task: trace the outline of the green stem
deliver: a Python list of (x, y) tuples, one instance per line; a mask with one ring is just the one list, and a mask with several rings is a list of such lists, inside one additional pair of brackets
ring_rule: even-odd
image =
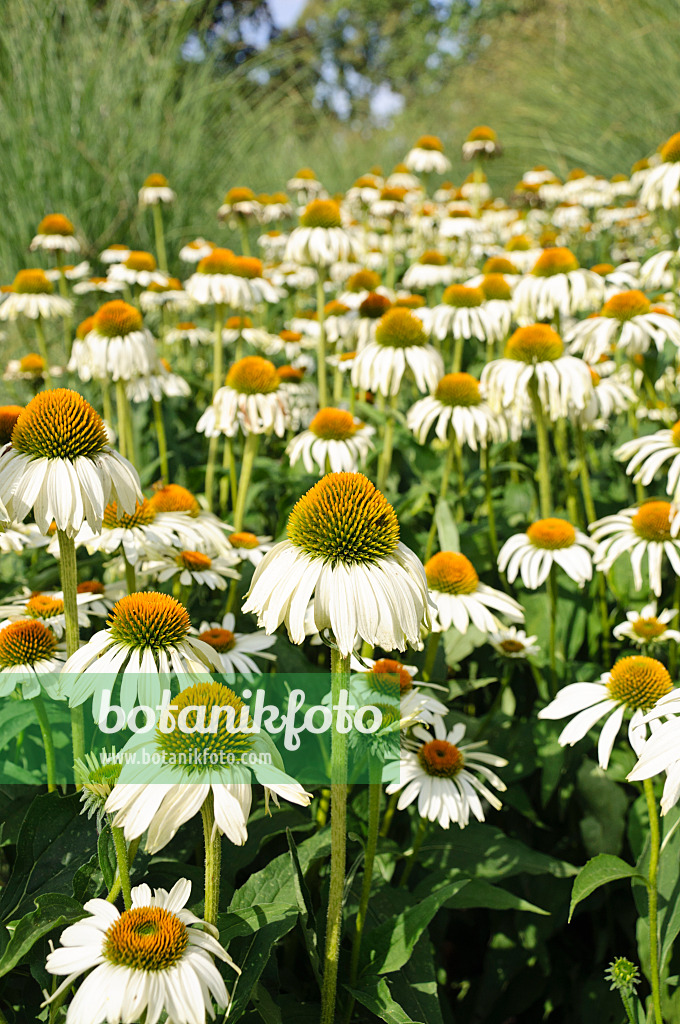
[(135, 566), (128, 561), (124, 553), (123, 554), (123, 558), (125, 569), (126, 586), (127, 586), (128, 595), (137, 592), (136, 575)]
[(497, 563), (499, 550), (492, 491), (492, 475), (490, 451), (488, 447), (481, 447), (481, 462), (484, 475), (485, 487), (485, 495), (487, 514), (489, 534), (491, 546), (494, 557)]
[[(213, 358), (213, 370), (212, 399), (223, 384), (223, 341), (222, 334), (225, 315), (225, 304), (216, 304), (215, 313)], [(209, 438), (209, 448), (205, 482), (205, 494), (209, 509), (212, 510), (216, 462), (218, 449), (219, 435)]]
[(35, 710), (42, 736), (46, 762), (48, 792), (52, 792), (56, 791), (56, 762), (55, 751), (51, 727), (45, 706), (42, 697), (38, 696), (33, 699), (33, 705)]
[(557, 678), (556, 653), (556, 628), (557, 606), (557, 587), (556, 578), (555, 567), (554, 563), (551, 567), (547, 582), (547, 590), (549, 605), (550, 623), (549, 646), (551, 681), (551, 699), (556, 696), (558, 687)]
[(619, 994), (629, 1022), (629, 1024), (637, 1024), (629, 996), (626, 995), (623, 991), (619, 990)]
[[(350, 987), (354, 987), (357, 980), (362, 940), (370, 897), (373, 870), (379, 835), (382, 788), (382, 763), (380, 759), (369, 755), (368, 818), (361, 896), (356, 918), (350, 965)], [(345, 1019), (348, 1024), (351, 1020), (354, 1001), (351, 998)]]
[(216, 925), (219, 910), (221, 864), (221, 833), (215, 828), (214, 805), (214, 798), (211, 790), (201, 809), (203, 823), (205, 852), (205, 899), (204, 918), (209, 924)]
[(131, 889), (129, 873), (128, 852), (124, 834), (124, 830), (120, 827), (115, 826), (111, 823), (110, 825), (112, 834), (118, 869), (118, 874), (122, 890), (125, 909), (129, 910), (131, 906)]
[(566, 489), (566, 501), (568, 517), (572, 524), (576, 526), (583, 526), (583, 524), (573, 480), (570, 473), (567, 431), (567, 424), (565, 419), (561, 418), (554, 425), (554, 435), (555, 446)]
[(317, 315), (319, 327), (319, 338), (317, 351), (318, 359), (318, 369), (317, 373), (318, 383), (318, 394), (319, 408), (322, 409), (328, 405), (326, 357), (325, 305), (325, 297), (324, 288), (325, 274), (321, 268), (317, 268), (316, 299)]
[(427, 641), (425, 659), (422, 672), (424, 681), (429, 681), (431, 677), (435, 662), (441, 634), (440, 632), (431, 632)]
[(241, 239), (242, 255), (248, 257), (251, 255), (250, 243), (246, 218), (239, 215), (238, 218), (239, 230)]
[(259, 434), (248, 434), (245, 439), (236, 503), (233, 523), (234, 529), (237, 533), (242, 530), (246, 510), (247, 494), (259, 441)]
[(165, 243), (163, 221), (160, 201), (152, 204), (154, 226), (157, 258), (158, 256), (158, 265), (160, 270), (167, 273), (168, 267)]
[[(438, 499), (444, 499), (447, 495), (450, 477), (453, 466), (455, 452), (454, 441), (454, 435), (450, 439), (443, 470)], [(427, 540), (424, 561), (427, 562), (432, 555), (435, 540), (437, 531), (436, 514), (436, 503)]]
[(384, 429), (383, 444), (378, 464), (376, 483), (378, 490), (384, 492), (389, 474), (392, 458), (394, 437), (395, 421), (395, 415), (398, 399), (398, 395), (391, 395), (389, 402), (389, 410)]
[(113, 425), (112, 407), (110, 389), (108, 378), (100, 382), (101, 386), (102, 396), (103, 418), (108, 425), (112, 427)]
[(429, 822), (426, 818), (422, 818), (414, 841), (412, 850), (406, 861), (400, 881), (399, 886), (405, 886), (416, 863), (418, 855), (428, 831)]
[[(73, 330), (72, 317), (66, 314), (63, 319), (64, 346), (67, 360), (70, 359), (73, 342)], [(60, 272), (58, 282), (59, 291), (62, 298), (69, 300), (69, 295), (68, 286), (63, 268), (63, 255), (61, 251), (57, 249), (56, 254), (56, 259), (57, 267)]]
[[(596, 521), (597, 515), (592, 495), (584, 431), (580, 423), (575, 418), (573, 426), (579, 462), (579, 474), (587, 523), (591, 524)], [(601, 623), (603, 659), (607, 669), (611, 663), (611, 653), (609, 619), (607, 604), (606, 582), (603, 574), (598, 573), (597, 578), (598, 599)]]
[(538, 388), (535, 377), (532, 377), (529, 383), (529, 391), (532, 404), (537, 436), (538, 458), (538, 476), (541, 517), (546, 518), (552, 516), (552, 502), (550, 478), (550, 451), (547, 425), (542, 405), (538, 393)]
[(42, 323), (42, 319), (39, 315), (35, 321), (35, 329), (40, 353), (44, 361), (45, 367), (43, 376), (48, 388), (54, 387), (50, 371), (49, 360), (49, 356), (46, 339)]
[(457, 373), (461, 371), (463, 359), (463, 355), (465, 343), (465, 338), (461, 336), (455, 339), (451, 373)]
[(132, 432), (130, 420), (130, 414), (129, 403), (126, 390), (126, 382), (120, 379), (116, 381), (116, 400), (117, 410), (118, 444), (120, 454), (132, 462), (134, 462), (134, 453), (132, 441)]
[(162, 483), (167, 484), (169, 481), (169, 469), (167, 443), (161, 402), (152, 399), (153, 412), (158, 444)]
[(389, 833), (392, 820), (397, 807), (399, 797), (399, 793), (393, 793), (390, 798), (389, 802), (384, 815), (382, 825), (380, 831), (380, 837), (385, 838)]
[(643, 784), (649, 816), (650, 834), (650, 859), (648, 881), (647, 885), (648, 893), (649, 938), (650, 952), (650, 970), (655, 1024), (663, 1024), (661, 1008), (661, 1003), (658, 948), (659, 944), (657, 914), (658, 891), (657, 886), (660, 846), (660, 830), (652, 779), (646, 779)]
[[(59, 528), (57, 532), (60, 556), (59, 557), (60, 573), (64, 604), (66, 651), (68, 659), (79, 649), (80, 642), (77, 601), (77, 572), (75, 541)], [(71, 709), (72, 744), (74, 761), (84, 758), (85, 750), (83, 705)]]
[[(347, 734), (340, 732), (337, 726), (337, 716), (334, 712), (333, 729), (331, 739), (331, 851), (329, 890), (321, 1000), (320, 1024), (332, 1024), (335, 1020), (336, 995), (342, 924), (342, 909), (345, 878), (347, 815)], [(331, 649), (332, 705), (338, 705), (341, 690), (349, 688), (349, 656), (344, 656), (335, 648)]]

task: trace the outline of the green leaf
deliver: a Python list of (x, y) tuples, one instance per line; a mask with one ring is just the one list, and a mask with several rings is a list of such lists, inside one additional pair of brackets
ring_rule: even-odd
[[(479, 631), (476, 627), (471, 624), (465, 634), (461, 634), (453, 627), (447, 630), (443, 635), (446, 664), (452, 667), (456, 667), (478, 647), (487, 642), (487, 636)], [(465, 688), (461, 693), (469, 692), (469, 688)]]
[(624, 878), (642, 877), (636, 868), (630, 865), (618, 857), (608, 854), (600, 854), (588, 862), (579, 872), (574, 882), (571, 899), (568, 921), (570, 922), (576, 906), (598, 888), (610, 882)]
[(474, 879), (452, 898), (447, 901), (446, 906), (450, 908), (463, 909), (482, 908), (498, 910), (518, 910), (548, 916), (549, 912), (500, 887), (494, 885), (482, 879)]
[(581, 820), (580, 829), (586, 851), (591, 857), (601, 852), (617, 855), (621, 852), (624, 834), (628, 800), (620, 785), (616, 783), (593, 761), (586, 758), (578, 769), (577, 778), (578, 790), (582, 797), (587, 812)]
[(380, 925), (365, 936), (362, 957), (362, 971), (372, 974), (383, 974), (400, 970), (408, 960), (416, 943), (440, 907), (469, 883), (467, 878), (461, 878), (446, 885), (389, 920)]
[[(297, 908), (297, 901), (295, 889), (296, 881), (290, 855), (287, 851), (271, 861), (261, 870), (252, 874), (241, 888), (234, 894), (229, 910), (233, 911), (264, 903), (281, 902)], [(325, 828), (312, 836), (297, 847), (301, 872), (306, 872), (311, 863), (315, 860), (326, 858), (330, 851), (330, 828)]]
[(278, 923), (292, 919), (293, 925), (298, 915), (298, 909), (286, 903), (264, 903), (231, 911), (218, 915), (217, 925), (220, 935), (220, 940), (225, 947), (235, 938), (250, 936), (267, 925)]
[(0, 977), (4, 976), (16, 966), (39, 940), (55, 929), (73, 923), (84, 916), (82, 905), (68, 896), (56, 893), (43, 893), (36, 898), (35, 903), (36, 909), (26, 915), (18, 922), (10, 939), (0, 959)]
[(435, 969), (435, 959), (429, 935), (425, 932), (417, 942), (409, 959), (402, 970), (390, 976), (391, 993), (403, 1009), (414, 1020), (425, 1021), (429, 1024), (444, 1024), (440, 1007)]
[(116, 855), (110, 826), (107, 823), (99, 835), (97, 851), (99, 864), (107, 890), (110, 891), (114, 883), (117, 867)]
[(345, 986), (347, 990), (354, 996), (356, 1000), (368, 1009), (380, 1020), (388, 1024), (426, 1024), (425, 1020), (414, 1021), (394, 999), (390, 992), (386, 979), (369, 977), (365, 979), (358, 985), (352, 988)]
[(246, 937), (237, 939), (230, 944), (229, 953), (242, 971), (232, 988), (232, 1001), (228, 1015), (228, 1023), (232, 1024), (244, 1014), (272, 951), (274, 944), (294, 927), (297, 917), (297, 907), (295, 911), (259, 927)]
[(496, 827), (485, 823), (472, 822), (458, 833), (454, 844), (446, 834), (435, 833), (431, 838), (426, 839), (421, 848), (420, 863), (439, 873), (449, 873), (453, 868), (477, 878), (485, 878), (495, 883), (504, 878), (523, 873), (538, 875), (550, 874), (557, 878), (566, 878), (578, 874), (578, 869), (567, 863), (530, 848), (520, 841), (509, 837)]
[(299, 913), (299, 921), (312, 968), (318, 983), (320, 983), (321, 979), (316, 922), (312, 906), (311, 895), (307, 886), (301, 868), (297, 848), (290, 830), (286, 832), (292, 864), (294, 871), (294, 887)]
[(21, 917), (34, 909), (34, 898), (47, 891), (71, 895), (73, 878), (80, 866), (89, 860), (95, 852), (95, 835), (91, 825), (82, 814), (79, 794), (64, 797), (54, 794), (44, 794), (35, 798), (26, 815), (18, 836), (14, 868), (0, 900), (0, 920), (7, 921)]
[(445, 498), (440, 497), (437, 501), (434, 514), (439, 540), (440, 550), (460, 552), (460, 542), (459, 533), (450, 507)]

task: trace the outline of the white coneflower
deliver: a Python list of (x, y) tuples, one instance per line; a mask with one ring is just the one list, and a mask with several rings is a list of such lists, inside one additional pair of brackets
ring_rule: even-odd
[(397, 766), (398, 780), (386, 787), (387, 794), (400, 792), (397, 808), (401, 810), (417, 800), (418, 815), (430, 821), (437, 821), (441, 827), (446, 829), (455, 822), (463, 829), (469, 822), (471, 813), (480, 822), (485, 820), (480, 795), (497, 811), (502, 805), (488, 785), (503, 793), (507, 787), (491, 768), (505, 767), (507, 760), (479, 749), (485, 746), (484, 742), (462, 744), (466, 728), (461, 722), (448, 731), (441, 717), (435, 716), (431, 733), (418, 725), (413, 731), (414, 738), (420, 741), (416, 750), (405, 752)]
[(452, 167), (450, 162), (443, 153), (443, 144), (437, 136), (429, 135), (423, 135), (418, 140), (415, 145), (406, 155), (404, 162), (407, 169), (417, 174), (426, 173), (444, 174)]
[(4, 502), (12, 519), (21, 523), (32, 509), (35, 521), (42, 533), (46, 534), (52, 521), (72, 538), (86, 521), (92, 530), (100, 529), (107, 501), (116, 500), (123, 511), (131, 513), (141, 493), (138, 476), (133, 466), (110, 447), (104, 424), (97, 412), (76, 392), (64, 388), (40, 392), (20, 414), (13, 431), (11, 445), (4, 451), (0, 460), (0, 502)]
[(183, 288), (179, 279), (174, 277), (167, 277), (164, 283), (152, 282), (147, 289), (141, 292), (139, 296), (139, 303), (143, 312), (148, 313), (163, 309), (178, 313), (186, 313), (195, 309), (195, 303)]
[(179, 676), (205, 676), (209, 670), (219, 670), (220, 665), (213, 649), (192, 636), (189, 616), (184, 606), (171, 596), (156, 591), (125, 595), (114, 606), (106, 628), (94, 634), (90, 640), (68, 659), (63, 668), (60, 683), (61, 697), (68, 697), (70, 707), (78, 706), (94, 695), (93, 714), (98, 719), (101, 696), (118, 674), (122, 673), (120, 703), (127, 713), (133, 708), (137, 699), (142, 704), (153, 707), (160, 703), (163, 680), (167, 681), (172, 671)]
[(151, 283), (165, 284), (168, 275), (158, 270), (156, 259), (152, 253), (141, 250), (131, 250), (125, 260), (112, 264), (108, 276), (115, 281), (121, 281), (129, 285), (137, 285), (143, 288), (148, 288)]
[(403, 287), (410, 289), (423, 290), (442, 285), (450, 285), (454, 279), (456, 270), (444, 254), (436, 250), (427, 250), (405, 272), (402, 279)]
[(10, 525), (2, 521), (6, 516), (6, 512), (0, 502), (0, 553), (6, 554), (12, 552), (19, 554), (26, 549), (32, 549), (46, 546), (50, 541), (49, 537), (43, 536), (36, 524), (15, 523)]
[(569, 249), (562, 247), (544, 249), (536, 261), (531, 272), (519, 282), (514, 292), (513, 301), (516, 316), (534, 320), (552, 319), (556, 313), (569, 315), (600, 306), (604, 296), (604, 283), (600, 276), (580, 267), (577, 259)]
[(349, 261), (359, 257), (361, 250), (357, 240), (351, 232), (342, 226), (340, 207), (332, 200), (316, 199), (309, 204), (300, 216), (300, 225), (291, 231), (285, 251), (285, 259), (304, 265), (326, 268), (339, 261)]
[(227, 613), (220, 622), (201, 622), (197, 637), (203, 642), (213, 647), (221, 663), (221, 673), (231, 676), (235, 673), (252, 674), (259, 674), (263, 671), (252, 658), (261, 658), (271, 661), (276, 660), (276, 656), (267, 652), (276, 642), (276, 637), (267, 635), (264, 630), (257, 630), (247, 633), (234, 632), (235, 618), (232, 613)]
[(601, 424), (603, 429), (607, 428), (609, 419), (614, 415), (636, 405), (638, 400), (636, 392), (623, 380), (620, 372), (613, 372), (608, 376), (602, 375), (589, 366), (593, 387), (592, 393), (584, 408), (577, 413), (577, 418), (583, 426), (595, 428)]
[(8, 697), (19, 686), (24, 700), (30, 700), (40, 696), (42, 686), (50, 695), (54, 695), (57, 678), (66, 654), (60, 647), (56, 635), (40, 621), (30, 619), (7, 623), (0, 628), (0, 697)]
[(378, 705), (383, 711), (385, 705), (396, 705), (400, 708), (402, 725), (405, 729), (418, 722), (431, 723), (435, 715), (445, 716), (448, 712), (448, 708), (424, 689), (427, 684), (419, 683), (417, 679), (418, 670), (416, 666), (408, 665), (392, 658), (383, 658), (376, 660), (352, 656), (350, 664), (351, 672), (351, 694), (356, 705)]
[(628, 733), (631, 746), (639, 754), (646, 738), (645, 713), (650, 711), (658, 700), (672, 691), (672, 681), (667, 669), (660, 661), (641, 655), (620, 658), (610, 671), (603, 674), (597, 682), (579, 682), (565, 686), (548, 706), (539, 711), (538, 718), (553, 720), (574, 716), (559, 736), (558, 741), (562, 746), (573, 745), (585, 736), (598, 721), (607, 716), (598, 741), (598, 758), (601, 769), (607, 768), (615, 740), (619, 732), (627, 710), (632, 712)]
[(163, 398), (186, 397), (191, 396), (191, 387), (185, 379), (172, 371), (166, 359), (160, 359), (154, 371), (147, 375), (139, 375), (126, 383), (126, 393), (129, 400), (134, 403), (141, 403), (150, 399), (156, 402), (161, 402)]
[(442, 302), (431, 309), (423, 309), (420, 314), (425, 322), (430, 328), (433, 335), (441, 340), (449, 336), (459, 339), (475, 338), (486, 342), (495, 340), (498, 332), (498, 324), (488, 316), (484, 307), (485, 296), (481, 288), (472, 288), (457, 284), (447, 286), (442, 297)]
[(234, 186), (227, 192), (222, 203), (217, 212), (218, 220), (230, 222), (230, 226), (235, 226), (239, 217), (248, 220), (255, 220), (259, 218), (261, 206), (252, 189), (246, 186)]
[(144, 327), (141, 313), (133, 306), (122, 300), (113, 300), (102, 305), (92, 319), (92, 329), (85, 337), (79, 350), (79, 362), (86, 364), (93, 379), (129, 380), (140, 375), (148, 375), (155, 371), (158, 364), (158, 357), (155, 341), (149, 330)]
[(661, 353), (667, 340), (680, 348), (680, 323), (674, 316), (654, 310), (646, 296), (640, 290), (632, 289), (614, 295), (606, 302), (599, 315), (579, 322), (566, 333), (565, 339), (569, 344), (571, 353), (582, 353), (586, 362), (597, 363), (603, 355), (609, 355), (614, 346), (631, 356), (646, 352), (652, 344)]
[(305, 636), (304, 620), (308, 602), (314, 594), (314, 617), (318, 630), (331, 629), (342, 655), (352, 653), (357, 636), (386, 650), (404, 650), (406, 645), (418, 646), (422, 622), (429, 627), (430, 604), (423, 567), (413, 552), (400, 542), (397, 517), (381, 493), (360, 473), (341, 473), (324, 476), (293, 508), (288, 521), (288, 539), (274, 546), (256, 569), (243, 610), (257, 613), (259, 622), (270, 634), (284, 621), (293, 643), (302, 643)]
[(314, 199), (324, 195), (325, 191), (324, 187), (317, 177), (314, 171), (311, 168), (305, 167), (297, 171), (286, 183), (286, 190), (297, 193), (297, 202), (301, 205), (305, 205)]
[[(253, 782), (265, 786), (266, 800), (280, 797), (301, 806), (308, 806), (310, 798), (301, 785), (284, 772), (280, 755), (267, 732), (242, 729), (240, 723), (244, 714), (248, 726), (252, 725), (242, 700), (229, 687), (211, 680), (189, 686), (173, 699), (167, 713), (174, 721), (175, 728), (168, 732), (157, 729), (151, 739), (141, 735), (133, 736), (124, 749), (127, 755), (144, 750), (160, 754), (150, 771), (145, 772), (143, 783), (139, 782), (140, 773), (133, 761), (124, 764), (119, 780), (107, 801), (106, 810), (115, 814), (114, 825), (124, 828), (126, 839), (133, 840), (148, 830), (146, 849), (151, 853), (162, 849), (173, 837), (181, 825), (195, 816), (212, 794), (216, 829), (236, 845), (243, 845), (247, 839), (247, 823), (253, 797)], [(216, 731), (190, 729), (202, 721), (216, 721)], [(177, 728), (178, 719), (186, 721), (188, 728)]]
[(636, 591), (643, 588), (642, 561), (647, 554), (647, 585), (657, 597), (662, 593), (662, 567), (665, 555), (675, 575), (680, 575), (680, 540), (677, 535), (680, 524), (680, 514), (668, 501), (650, 500), (638, 506), (631, 507), (599, 520), (590, 526), (593, 539), (597, 545), (593, 556), (596, 567), (605, 574), (622, 554), (629, 553)]
[(285, 450), (292, 466), (301, 459), (307, 472), (323, 475), (327, 472), (353, 472), (363, 465), (374, 446), (371, 438), (375, 431), (371, 426), (365, 424), (346, 410), (327, 407), (319, 411), (312, 420), (308, 429), (291, 440)]
[(434, 555), (424, 566), (430, 595), (437, 609), (436, 617), (433, 622), (433, 631), (445, 631), (453, 626), (461, 634), (466, 633), (470, 622), (482, 633), (490, 633), (501, 627), (501, 622), (495, 613), (499, 613), (513, 622), (523, 622), (524, 615), (522, 608), (512, 597), (481, 582), (475, 568), (467, 557), (457, 552), (441, 551)]
[(179, 252), (179, 258), (185, 262), (195, 264), (208, 255), (215, 248), (215, 244), (203, 238), (199, 237), (183, 246)]
[(661, 162), (646, 173), (640, 196), (640, 202), (648, 209), (653, 210), (659, 207), (669, 210), (680, 205), (680, 133), (674, 133), (662, 147), (660, 152)]
[(595, 546), (592, 540), (565, 520), (558, 518), (545, 518), (533, 522), (524, 533), (512, 535), (505, 543), (499, 552), (498, 565), (500, 572), (506, 572), (508, 581), (512, 583), (520, 574), (524, 587), (533, 590), (538, 589), (546, 580), (554, 563), (581, 587), (593, 577), (593, 550)]
[(198, 420), (196, 430), (210, 437), (223, 434), (232, 438), (239, 430), (246, 435), (275, 433), (279, 437), (283, 436), (288, 425), (290, 416), (285, 392), (280, 388), (280, 380), (272, 363), (260, 356), (247, 356), (232, 365), (226, 377), (225, 385), (216, 392), (212, 403)]
[(138, 193), (138, 201), (142, 207), (153, 206), (159, 204), (171, 204), (176, 198), (176, 194), (170, 187), (167, 179), (163, 174), (157, 173), (152, 173), (145, 180)]
[[(65, 628), (65, 611), (62, 591), (35, 593), (27, 589), (0, 605), (0, 619), (8, 622), (28, 619), (38, 621), (50, 628), (58, 639), (62, 638)], [(91, 624), (88, 613), (89, 606), (93, 600), (93, 595), (85, 593), (77, 593), (77, 612), (79, 626), (87, 628)]]
[(500, 144), (495, 130), (485, 125), (473, 127), (462, 146), (462, 155), (464, 160), (468, 161), (474, 159), (490, 159), (501, 155), (503, 150)]
[(220, 556), (210, 556), (201, 551), (182, 550), (176, 553), (170, 552), (150, 552), (148, 559), (142, 563), (142, 572), (149, 575), (160, 583), (177, 579), (182, 586), (190, 587), (194, 584), (198, 586), (206, 586), (212, 590), (225, 590), (228, 579), (240, 579), (239, 573), (233, 568), (235, 560)]
[(164, 341), (169, 344), (173, 344), (185, 341), (189, 343), (192, 348), (200, 344), (211, 344), (213, 340), (213, 334), (209, 329), (201, 327), (190, 321), (183, 321), (178, 323), (164, 335)]
[(650, 485), (657, 473), (663, 468), (667, 475), (666, 484), (666, 491), (670, 496), (678, 495), (680, 488), (680, 421), (671, 428), (658, 431), (652, 434), (632, 439), (619, 447), (614, 453), (614, 457), (619, 461), (629, 460), (626, 469), (627, 475), (632, 476), (635, 483), (639, 482), (646, 486)]
[(129, 257), (132, 251), (129, 246), (119, 243), (113, 243), (100, 252), (99, 257), (104, 264), (110, 265), (123, 262)]
[(257, 197), (260, 208), (258, 214), (259, 221), (263, 224), (270, 224), (284, 219), (293, 215), (294, 210), (293, 206), (285, 192), (278, 191), (272, 194), (261, 194)]
[(78, 282), (91, 274), (91, 267), (88, 261), (82, 261), (78, 264), (74, 265), (63, 265), (46, 270), (45, 273), (48, 279), (53, 282), (58, 282), (62, 275), (66, 280)]
[(427, 343), (427, 335), (422, 323), (409, 309), (395, 307), (383, 315), (376, 326), (374, 340), (358, 351), (352, 367), (351, 378), (353, 387), (386, 395), (397, 395), (404, 374), (408, 368), (412, 372), (419, 392), (434, 391), (444, 369), (442, 358), (435, 348)]
[(482, 399), (478, 381), (468, 373), (452, 373), (441, 378), (433, 395), (419, 400), (408, 410), (407, 425), (421, 444), (425, 443), (430, 428), (434, 425), (436, 436), (443, 442), (455, 436), (460, 445), (467, 445), (475, 452), (479, 444), (484, 449), (489, 442), (498, 442), (507, 439), (507, 421), (503, 416), (493, 412)]
[(107, 277), (94, 276), (87, 279), (78, 281), (73, 287), (73, 292), (75, 295), (96, 294), (116, 294), (122, 292), (125, 286), (123, 281), (114, 281)]
[(530, 388), (535, 386), (540, 402), (552, 421), (568, 416), (571, 410), (579, 411), (585, 408), (592, 393), (593, 385), (589, 367), (580, 359), (564, 354), (564, 345), (559, 335), (546, 324), (535, 324), (516, 329), (506, 344), (504, 358), (492, 361), (484, 367), (481, 377), (481, 385), (486, 394), (489, 405), (496, 412), (509, 411), (517, 420), (522, 417), (530, 397)]
[(157, 489), (149, 501), (150, 508), (158, 514), (158, 523), (170, 524), (179, 541), (181, 548), (202, 550), (207, 547), (227, 556), (231, 553), (232, 547), (228, 540), (234, 535), (228, 532), (231, 528), (224, 523), (213, 513), (202, 507), (194, 495), (188, 489), (176, 484), (169, 484)]
[(217, 929), (185, 909), (191, 893), (191, 883), (182, 877), (168, 893), (164, 888), (152, 890), (145, 884), (132, 888), (132, 907), (122, 912), (105, 899), (91, 899), (83, 905), (89, 916), (62, 931), (60, 938), (62, 944), (48, 954), (45, 967), (49, 973), (68, 976), (46, 1002), (50, 1003), (71, 988), (77, 978), (89, 971), (68, 1008), (65, 1024), (83, 1024), (87, 1021), (114, 1024), (144, 1019), (150, 1024), (155, 1024), (163, 1013), (178, 1024), (205, 1024), (206, 1018), (214, 1019), (213, 1000), (222, 1010), (229, 1007), (230, 998), (222, 978), (213, 961), (215, 956), (240, 972), (220, 943)]
[(53, 294), (53, 286), (41, 268), (20, 270), (15, 277), (10, 291), (6, 293), (0, 302), (0, 320), (15, 321), (20, 314), (30, 319), (66, 317), (71, 315), (73, 307), (71, 300), (58, 295)]
[(653, 601), (638, 611), (627, 611), (626, 616), (626, 621), (617, 625), (613, 631), (614, 637), (619, 640), (626, 639), (640, 647), (656, 644), (663, 644), (671, 641), (680, 642), (680, 631), (668, 627), (669, 623), (678, 616), (678, 609), (668, 609), (657, 612), (657, 602)]
[(239, 309), (249, 310), (263, 302), (276, 303), (282, 294), (275, 286), (263, 277), (263, 269), (261, 261), (256, 258), (235, 256), (231, 249), (215, 248), (197, 264), (196, 272), (185, 282), (186, 293), (199, 305), (220, 304)]
[(47, 361), (40, 355), (36, 353), (29, 353), (20, 359), (8, 361), (2, 379), (6, 381), (29, 381), (35, 386), (39, 386), (42, 380), (49, 374), (52, 378), (60, 376), (64, 373), (63, 367), (57, 366), (48, 366)]
[(227, 538), (229, 546), (240, 561), (248, 561), (254, 566), (258, 565), (273, 545), (271, 536), (258, 536), (248, 531), (236, 531), (228, 534)]
[(61, 213), (47, 214), (40, 222), (37, 233), (32, 240), (30, 246), (31, 252), (40, 249), (52, 252), (79, 252), (81, 247), (75, 235), (75, 230), (71, 221)]
[(182, 545), (177, 533), (184, 525), (181, 518), (170, 512), (160, 512), (151, 499), (144, 498), (131, 513), (123, 513), (113, 501), (106, 506), (99, 530), (93, 531), (84, 526), (75, 539), (76, 546), (84, 546), (90, 554), (96, 551), (112, 554), (121, 550), (128, 564), (135, 566), (155, 550), (162, 549), (176, 549)]
[(356, 339), (356, 348), (358, 352), (374, 340), (378, 322), (392, 306), (392, 301), (384, 294), (377, 292), (370, 292), (361, 303), (357, 311), (357, 315), (352, 322), (353, 332)]
[(528, 636), (525, 631), (519, 630), (513, 625), (488, 634), (487, 640), (500, 656), (512, 660), (520, 660), (528, 658), (539, 653), (541, 649), (536, 643), (537, 635)]

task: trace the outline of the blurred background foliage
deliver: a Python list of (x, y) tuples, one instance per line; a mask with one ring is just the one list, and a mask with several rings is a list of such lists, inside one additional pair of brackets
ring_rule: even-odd
[(170, 244), (216, 227), (214, 216), (223, 194), (233, 184), (249, 184), (257, 190), (276, 190), (302, 165), (311, 165), (331, 191), (348, 187), (355, 176), (378, 162), (388, 171), (423, 131), (439, 134), (454, 161), (453, 178), (459, 181), (465, 172), (457, 154), (471, 126), (488, 122), (500, 132), (506, 155), (491, 168), (492, 185), (507, 191), (525, 168), (541, 161), (562, 175), (573, 165), (606, 175), (626, 170), (678, 128), (680, 111), (680, 9), (674, 0), (307, 0), (60, 0), (4, 0), (0, 53), (0, 206), (3, 212), (0, 254), (5, 282), (27, 260), (26, 247), (42, 214), (57, 208), (72, 218), (94, 249), (117, 238), (149, 242), (147, 221), (138, 218), (136, 190), (150, 171), (165, 172), (180, 196), (170, 226)]

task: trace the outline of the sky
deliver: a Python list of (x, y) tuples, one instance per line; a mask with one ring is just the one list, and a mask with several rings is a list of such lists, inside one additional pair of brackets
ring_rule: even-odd
[(292, 27), (296, 22), (299, 16), (306, 4), (306, 0), (268, 0), (268, 5), (272, 13), (272, 16), (278, 27), (283, 29)]

